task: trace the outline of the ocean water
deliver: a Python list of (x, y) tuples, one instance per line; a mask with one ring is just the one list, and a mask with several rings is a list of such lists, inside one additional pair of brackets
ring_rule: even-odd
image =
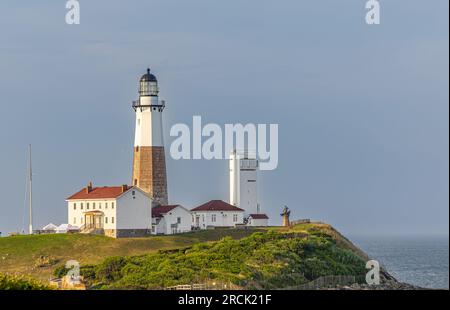
[(448, 237), (352, 237), (350, 240), (368, 254), (371, 258), (376, 260), (391, 274), (399, 281), (408, 283), (423, 287), (443, 289), (449, 289), (449, 241)]

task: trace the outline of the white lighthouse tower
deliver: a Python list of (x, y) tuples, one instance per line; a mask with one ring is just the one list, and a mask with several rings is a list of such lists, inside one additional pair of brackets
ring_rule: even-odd
[(136, 113), (136, 119), (132, 184), (139, 187), (149, 194), (157, 203), (164, 204), (168, 203), (167, 179), (166, 172), (165, 156), (163, 135), (162, 114), (166, 103), (158, 98), (159, 89), (156, 77), (147, 68), (147, 73), (140, 78), (139, 99), (133, 102), (133, 107)]
[(230, 169), (230, 204), (245, 210), (245, 215), (248, 216), (251, 214), (258, 214), (260, 213), (258, 201), (257, 188), (257, 179), (258, 161), (256, 157), (256, 152), (242, 151), (233, 150), (230, 155), (229, 167)]

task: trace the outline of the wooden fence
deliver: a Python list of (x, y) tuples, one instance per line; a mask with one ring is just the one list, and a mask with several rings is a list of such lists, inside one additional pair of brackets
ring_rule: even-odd
[(285, 290), (313, 290), (323, 288), (327, 288), (334, 287), (340, 285), (342, 286), (347, 285), (351, 285), (355, 283), (362, 283), (366, 277), (362, 276), (342, 275), (331, 275), (329, 276), (323, 276), (316, 279), (307, 283), (301, 285), (282, 288), (280, 289)]

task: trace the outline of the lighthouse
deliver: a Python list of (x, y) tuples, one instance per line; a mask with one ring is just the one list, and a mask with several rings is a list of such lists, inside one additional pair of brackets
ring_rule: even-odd
[(139, 93), (139, 98), (132, 105), (136, 115), (135, 134), (132, 181), (133, 185), (138, 187), (149, 194), (152, 199), (157, 203), (164, 205), (168, 203), (167, 179), (166, 170), (164, 145), (162, 116), (165, 106), (165, 101), (159, 99), (158, 95), (159, 91), (158, 84), (156, 77), (147, 68), (147, 72), (140, 78)]

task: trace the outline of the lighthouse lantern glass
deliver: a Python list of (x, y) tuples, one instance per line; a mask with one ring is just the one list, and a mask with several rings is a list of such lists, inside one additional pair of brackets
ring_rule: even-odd
[(157, 96), (158, 94), (158, 86), (156, 81), (141, 81), (140, 84), (140, 95), (143, 96)]

